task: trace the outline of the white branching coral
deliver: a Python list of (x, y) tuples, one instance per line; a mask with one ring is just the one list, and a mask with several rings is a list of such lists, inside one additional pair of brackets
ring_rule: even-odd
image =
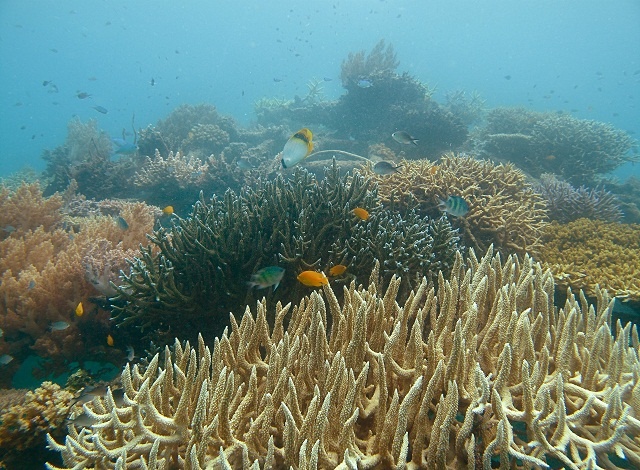
[(345, 287), (342, 307), (328, 285), (295, 306), (276, 306), (274, 328), (269, 331), (265, 303), (259, 303), (255, 317), (247, 309), (239, 324), (231, 316), (231, 332), (216, 340), (212, 352), (201, 339), (196, 347), (176, 342), (172, 352), (166, 347), (163, 367), (157, 355), (145, 370), (127, 366), (122, 375), (126, 403), (119, 408), (110, 393), (85, 406), (85, 413), (96, 421), (91, 427), (78, 430), (72, 427), (64, 445), (49, 439), (50, 446), (62, 453), (66, 468), (257, 468), (411, 468), (544, 468), (558, 464), (571, 469), (616, 468), (616, 457), (640, 467), (640, 385), (637, 329), (617, 324), (614, 337), (610, 323), (611, 304), (605, 293), (599, 292), (597, 308), (589, 305), (584, 297), (570, 294), (561, 310), (553, 307), (554, 277), (529, 257), (501, 259), (490, 251), (479, 261), (472, 252), (465, 264), (459, 254), (449, 281), (439, 276), (438, 297), (425, 280), (401, 307), (395, 300), (400, 283), (395, 277), (383, 294), (374, 271), (369, 288)]
[(198, 184), (205, 180), (209, 165), (198, 158), (194, 156), (187, 156), (180, 152), (170, 152), (166, 159), (161, 156), (160, 152), (156, 149), (155, 154), (153, 159), (147, 156), (145, 162), (140, 171), (135, 174), (134, 185), (141, 187), (151, 187), (165, 184), (176, 185), (181, 188), (184, 188)]

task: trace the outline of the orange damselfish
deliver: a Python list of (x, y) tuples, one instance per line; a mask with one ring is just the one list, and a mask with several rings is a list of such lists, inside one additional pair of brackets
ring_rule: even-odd
[(354, 215), (363, 220), (367, 220), (369, 217), (369, 212), (363, 208), (359, 207), (356, 207), (353, 211)]
[(312, 271), (303, 271), (296, 277), (303, 285), (311, 287), (319, 287), (330, 283), (324, 273), (320, 272)]
[(107, 340), (106, 339), (108, 346), (112, 346), (114, 345), (114, 341), (113, 337), (109, 334), (108, 333)]
[(329, 270), (329, 275), (332, 276), (338, 276), (342, 274), (347, 270), (347, 266), (340, 264), (332, 266)]

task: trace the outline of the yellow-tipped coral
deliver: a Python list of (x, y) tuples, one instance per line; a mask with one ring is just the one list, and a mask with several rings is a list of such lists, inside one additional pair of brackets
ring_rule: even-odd
[(65, 468), (275, 468), (436, 468), (440, 469), (547, 468), (553, 461), (567, 468), (617, 468), (612, 459), (615, 454), (633, 466), (640, 466), (640, 421), (638, 337), (636, 328), (616, 326), (615, 339), (610, 326), (610, 301), (599, 291), (597, 308), (571, 294), (560, 311), (553, 306), (554, 286), (552, 274), (528, 257), (502, 259), (490, 251), (479, 261), (472, 252), (465, 264), (459, 254), (450, 279), (439, 278), (438, 297), (425, 280), (401, 307), (395, 300), (400, 282), (395, 277), (384, 292), (377, 286), (375, 270), (369, 288), (345, 287), (342, 307), (329, 285), (307, 297), (296, 307), (276, 305), (274, 328), (268, 328), (265, 301), (259, 303), (255, 317), (248, 308), (239, 323), (231, 316), (231, 328), (209, 349), (200, 337), (197, 346), (175, 342), (172, 352), (166, 347), (162, 361), (157, 354), (145, 370), (127, 365), (123, 373), (124, 405), (117, 406), (111, 392), (84, 407), (94, 425), (79, 429), (72, 427), (64, 445), (49, 438), (50, 447), (61, 452)]
[(640, 224), (631, 224), (611, 223), (583, 218), (566, 224), (551, 223), (545, 230), (544, 243), (540, 253), (541, 260), (551, 269), (558, 285), (564, 287), (570, 287), (575, 290), (581, 289), (591, 296), (595, 295), (598, 285), (616, 297), (629, 300), (640, 300)]

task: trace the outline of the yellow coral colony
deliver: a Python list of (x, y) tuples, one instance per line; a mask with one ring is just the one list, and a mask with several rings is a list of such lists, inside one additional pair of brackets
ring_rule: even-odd
[[(329, 468), (490, 468), (499, 462), (501, 468), (546, 468), (548, 459), (565, 468), (615, 468), (614, 460), (620, 457), (636, 468), (640, 467), (640, 397), (637, 329), (616, 325), (615, 338), (610, 325), (610, 303), (606, 293), (598, 292), (598, 307), (589, 306), (584, 297), (570, 294), (562, 310), (553, 307), (554, 284), (552, 275), (529, 257), (501, 259), (490, 251), (479, 261), (472, 251), (465, 265), (459, 254), (449, 280), (439, 277), (438, 297), (424, 281), (401, 307), (395, 301), (400, 282), (394, 277), (385, 293), (373, 281), (368, 288), (344, 287), (344, 306), (340, 306), (329, 285), (305, 298), (298, 307), (277, 305), (274, 331), (268, 332), (265, 303), (259, 303), (255, 318), (248, 309), (238, 324), (231, 316), (231, 332), (217, 339), (211, 352), (201, 339), (197, 346), (175, 344), (173, 353), (166, 349), (163, 367), (157, 355), (144, 372), (138, 365), (125, 368), (121, 379), (126, 392), (125, 404), (119, 409), (110, 393), (85, 406), (86, 413), (97, 421), (91, 428), (71, 429), (64, 446), (49, 438), (49, 445), (62, 453), (66, 468), (291, 468), (302, 469)], [(291, 317), (285, 329), (284, 316)]]

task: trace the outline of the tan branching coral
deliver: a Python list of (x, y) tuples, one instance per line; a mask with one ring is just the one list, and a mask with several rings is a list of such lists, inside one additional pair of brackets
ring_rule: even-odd
[(44, 230), (49, 231), (62, 221), (63, 215), (60, 210), (63, 204), (62, 197), (57, 194), (48, 198), (44, 198), (39, 183), (23, 184), (13, 192), (4, 186), (0, 187), (0, 230), (0, 239), (4, 239), (16, 231), (15, 236), (19, 235), (42, 226)]
[(439, 278), (438, 297), (425, 280), (401, 307), (395, 301), (400, 282), (395, 277), (384, 293), (375, 281), (367, 288), (345, 287), (342, 307), (328, 285), (296, 305), (276, 306), (274, 328), (268, 328), (265, 302), (259, 303), (255, 317), (248, 308), (239, 323), (231, 316), (231, 328), (209, 349), (200, 338), (196, 347), (176, 341), (172, 351), (165, 349), (163, 366), (157, 354), (146, 369), (126, 367), (121, 377), (125, 392), (124, 405), (117, 407), (111, 392), (85, 406), (85, 414), (95, 422), (90, 428), (71, 429), (64, 445), (49, 439), (50, 447), (61, 452), (66, 468), (183, 468), (187, 469), (268, 468), (388, 468), (489, 469), (499, 463), (500, 468), (548, 468), (551, 458), (567, 468), (616, 468), (610, 457), (617, 455), (635, 466), (640, 465), (640, 422), (638, 336), (636, 328), (616, 326), (615, 339), (610, 328), (610, 303), (605, 293), (599, 292), (597, 308), (572, 294), (559, 312), (553, 305), (554, 287), (552, 275), (529, 257), (501, 259), (490, 251), (479, 261), (472, 252), (466, 266), (459, 254), (451, 279)]
[(370, 167), (364, 167), (363, 172), (377, 181), (379, 194), (386, 204), (400, 205), (405, 204), (411, 199), (415, 199), (422, 213), (435, 217), (439, 216), (438, 203), (452, 194), (463, 197), (470, 206), (469, 213), (462, 218), (449, 217), (453, 226), (459, 228), (465, 244), (483, 253), (491, 244), (502, 251), (521, 254), (534, 252), (540, 248), (540, 238), (546, 223), (546, 207), (543, 199), (526, 180), (524, 174), (511, 164), (495, 164), (488, 160), (479, 160), (469, 156), (457, 156), (449, 152), (443, 156), (438, 164), (426, 160), (404, 161), (398, 172), (386, 176), (375, 175)]
[(631, 224), (611, 223), (583, 218), (566, 224), (551, 223), (545, 230), (544, 243), (540, 253), (541, 260), (551, 269), (558, 284), (564, 287), (570, 287), (575, 290), (582, 289), (590, 295), (595, 295), (598, 285), (608, 290), (611, 294), (623, 299), (640, 300), (640, 224)]
[(45, 433), (54, 433), (59, 429), (63, 429), (70, 408), (74, 398), (73, 394), (63, 389), (59, 385), (49, 382), (44, 382), (36, 390), (26, 392), (20, 402), (14, 404), (3, 410), (0, 422), (0, 448), (16, 450), (23, 450), (33, 447), (35, 443), (44, 445)]
[(368, 78), (374, 75), (389, 73), (393, 72), (399, 65), (394, 48), (391, 44), (385, 45), (384, 39), (381, 39), (368, 54), (363, 50), (356, 53), (349, 53), (348, 58), (343, 61), (341, 65), (341, 73), (340, 77), (344, 87), (353, 86), (357, 84), (359, 79)]

